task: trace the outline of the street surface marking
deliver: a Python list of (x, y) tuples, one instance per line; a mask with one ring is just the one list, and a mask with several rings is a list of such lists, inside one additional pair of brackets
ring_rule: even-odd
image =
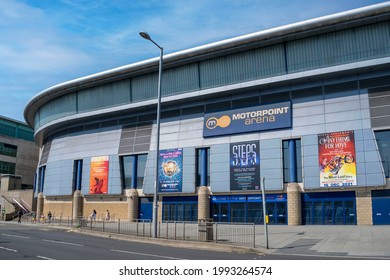
[(53, 240), (48, 240), (44, 239), (43, 241), (45, 242), (49, 242), (62, 244), (66, 245), (79, 246), (85, 246), (81, 244), (79, 244), (66, 242)]
[(56, 260), (54, 259), (42, 256), (38, 256), (36, 257), (41, 259), (48, 260)]
[(19, 252), (17, 250), (4, 247), (1, 247), (0, 245), (0, 249), (1, 249), (14, 252)]
[(1, 234), (4, 236), (12, 237), (24, 239), (30, 239), (30, 237), (22, 236), (7, 234)]
[(135, 252), (119, 250), (111, 249), (111, 251), (115, 252), (131, 254), (138, 255), (154, 257), (161, 258), (171, 259), (178, 260), (186, 260), (184, 259), (179, 258), (164, 256), (151, 254), (147, 254)]

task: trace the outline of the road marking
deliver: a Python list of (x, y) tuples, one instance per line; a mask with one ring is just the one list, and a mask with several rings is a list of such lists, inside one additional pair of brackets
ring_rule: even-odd
[(24, 239), (30, 239), (30, 237), (22, 236), (15, 235), (5, 234), (1, 234), (4, 236), (12, 237)]
[(53, 240), (48, 240), (44, 239), (43, 241), (45, 242), (49, 242), (62, 244), (66, 245), (79, 246), (80, 246), (80, 247), (85, 245), (79, 244), (66, 242)]
[(184, 259), (172, 257), (158, 255), (150, 254), (141, 253), (128, 251), (119, 250), (111, 249), (111, 251), (116, 252), (130, 254), (146, 256), (162, 258), (178, 260), (187, 260), (185, 259)]
[(41, 259), (48, 260), (56, 260), (54, 259), (42, 256), (38, 256), (36, 257)]
[(19, 252), (17, 250), (4, 247), (1, 247), (0, 245), (0, 249), (1, 249), (14, 252)]

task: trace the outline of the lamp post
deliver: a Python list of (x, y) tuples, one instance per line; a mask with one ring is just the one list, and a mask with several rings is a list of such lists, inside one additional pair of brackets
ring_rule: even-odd
[(156, 167), (155, 180), (153, 200), (153, 217), (152, 215), (153, 223), (153, 238), (157, 238), (157, 209), (158, 193), (159, 171), (159, 155), (160, 133), (160, 118), (161, 96), (161, 78), (162, 74), (163, 54), (163, 48), (156, 43), (150, 36), (147, 32), (139, 32), (140, 36), (145, 39), (150, 41), (160, 49), (159, 72), (158, 79), (157, 110), (157, 117), (156, 124), (157, 122), (156, 143)]

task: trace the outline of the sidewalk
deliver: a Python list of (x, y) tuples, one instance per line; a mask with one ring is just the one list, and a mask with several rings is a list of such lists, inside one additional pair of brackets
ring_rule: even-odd
[[(268, 226), (268, 243), (269, 247), (268, 252), (278, 254), (308, 255), (327, 256), (341, 256), (368, 258), (390, 259), (390, 226), (330, 226), (326, 225), (316, 226)], [(265, 248), (265, 239), (263, 227), (257, 229), (256, 241), (257, 247)]]

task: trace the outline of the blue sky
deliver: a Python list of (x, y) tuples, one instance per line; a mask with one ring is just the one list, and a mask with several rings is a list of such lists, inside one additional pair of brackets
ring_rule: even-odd
[(0, 0), (0, 115), (24, 122), (23, 110), (30, 99), (43, 90), (62, 82), (151, 58), (159, 56), (159, 49), (139, 36), (139, 31), (147, 31), (159, 45), (163, 46), (166, 54), (254, 32), (348, 10), (383, 2), (370, 0), (186, 0), (21, 0)]

